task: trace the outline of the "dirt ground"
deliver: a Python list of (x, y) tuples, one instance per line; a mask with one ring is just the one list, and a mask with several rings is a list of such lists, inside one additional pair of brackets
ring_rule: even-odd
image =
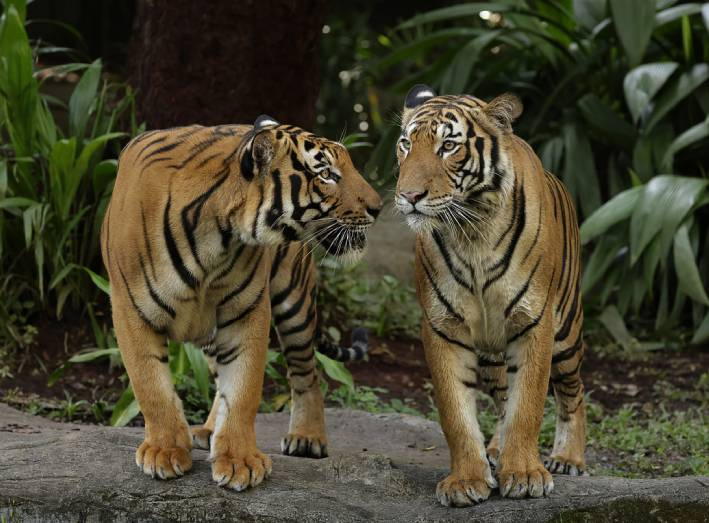
[[(106, 361), (73, 365), (68, 368), (60, 379), (51, 387), (47, 387), (48, 377), (53, 371), (77, 352), (94, 346), (93, 336), (87, 323), (77, 318), (69, 318), (61, 323), (44, 319), (37, 325), (39, 333), (36, 345), (23, 351), (13, 354), (8, 363), (11, 375), (0, 379), (0, 399), (21, 407), (31, 402), (52, 406), (69, 396), (75, 401), (84, 400), (90, 403), (100, 400), (114, 402), (124, 387), (121, 368), (110, 369)], [(612, 412), (626, 405), (635, 405), (648, 414), (662, 401), (665, 408), (682, 409), (693, 406), (691, 394), (702, 374), (709, 369), (709, 350), (660, 351), (631, 354), (615, 352), (599, 352), (590, 347), (583, 362), (582, 373), (587, 393), (607, 411)], [(424, 414), (431, 410), (430, 377), (420, 340), (408, 338), (379, 338), (371, 336), (369, 361), (348, 364), (356, 384), (387, 390), (378, 394), (384, 400), (399, 399), (410, 403)], [(266, 382), (265, 391), (266, 397), (276, 390), (275, 384)]]

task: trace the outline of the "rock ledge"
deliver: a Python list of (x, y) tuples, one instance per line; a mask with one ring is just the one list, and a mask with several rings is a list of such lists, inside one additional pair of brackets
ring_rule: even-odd
[(436, 483), (445, 476), (448, 459), (447, 447), (437, 424), (406, 415), (374, 415), (362, 412), (333, 409), (327, 411), (331, 458), (316, 460), (280, 456), (278, 443), (287, 426), (287, 414), (260, 414), (256, 425), (260, 448), (273, 456), (274, 474), (262, 486), (244, 493), (229, 492), (212, 484), (206, 452), (194, 450), (194, 469), (183, 478), (167, 482), (152, 480), (140, 473), (133, 463), (134, 450), (141, 440), (142, 429), (62, 424), (27, 415), (0, 403), (0, 521), (183, 521), (228, 520), (317, 522), (322, 521), (600, 521), (709, 521), (709, 476), (635, 480), (611, 477), (555, 478), (556, 491), (547, 499), (512, 501), (495, 494), (489, 501), (469, 509), (447, 509), (438, 505), (433, 496)]

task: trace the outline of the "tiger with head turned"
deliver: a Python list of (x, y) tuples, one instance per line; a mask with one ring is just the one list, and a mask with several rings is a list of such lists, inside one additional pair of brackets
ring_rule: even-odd
[(343, 145), (262, 116), (252, 126), (232, 125), (213, 127), (192, 126), (144, 133), (129, 143), (121, 154), (115, 187), (103, 224), (101, 238), (102, 257), (111, 279), (113, 322), (124, 363), (145, 420), (145, 440), (136, 451), (136, 463), (146, 474), (164, 479), (180, 476), (190, 469), (193, 439), (171, 380), (166, 345), (167, 339), (192, 342), (205, 352), (219, 388), (207, 423), (193, 435), (195, 445), (210, 449), (213, 479), (220, 485), (239, 491), (260, 484), (271, 471), (271, 459), (257, 449), (254, 423), (262, 392), (270, 325), (273, 320), (287, 363), (292, 396), (290, 426), (281, 448), (286, 455), (317, 457), (327, 456), (323, 400), (316, 369), (315, 346), (342, 361), (361, 356), (367, 345), (361, 332), (353, 334), (353, 347), (342, 349), (325, 340), (317, 341), (316, 278), (311, 251), (317, 243), (336, 256), (356, 260), (366, 247), (366, 232), (381, 210), (380, 196), (360, 177)]
[[(437, 499), (446, 506), (465, 506), (484, 501), (498, 484), (502, 495), (513, 498), (544, 496), (553, 490), (551, 471), (576, 475), (584, 471), (585, 423), (584, 391), (579, 372), (583, 354), (579, 235), (574, 206), (562, 183), (545, 169), (529, 145), (513, 134), (511, 124), (523, 111), (519, 99), (505, 94), (488, 103), (471, 96), (437, 96), (429, 86), (417, 85), (407, 94), (397, 150), (400, 171), (394, 202), (416, 234), (416, 290), (423, 310), (422, 335), (426, 358), (431, 371), (442, 426), (450, 449), (451, 474), (437, 485)], [(545, 468), (539, 456), (538, 438), (550, 379), (555, 395), (557, 411), (555, 445)], [(487, 450), (476, 417), (475, 391), (480, 387), (494, 398), (500, 418)]]

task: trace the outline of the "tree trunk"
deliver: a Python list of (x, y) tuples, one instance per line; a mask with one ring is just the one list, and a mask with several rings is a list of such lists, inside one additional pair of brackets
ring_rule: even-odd
[(207, 2), (191, 0), (138, 0), (134, 32), (129, 59), (130, 82), (137, 90), (138, 117), (147, 122), (148, 128), (161, 128), (196, 123), (207, 125), (230, 123), (251, 123), (259, 114), (266, 113), (284, 123), (312, 128), (320, 83), (319, 70), (319, 42), (328, 0), (214, 0)]

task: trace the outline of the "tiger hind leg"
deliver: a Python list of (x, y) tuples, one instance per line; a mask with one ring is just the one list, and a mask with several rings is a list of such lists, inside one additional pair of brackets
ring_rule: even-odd
[(491, 359), (479, 357), (478, 362), (479, 374), (481, 378), (483, 389), (494, 401), (496, 413), (498, 418), (493, 435), (488, 443), (486, 450), (489, 463), (493, 468), (497, 467), (499, 460), (501, 437), (508, 391), (507, 382), (507, 366), (503, 358), (499, 358)]
[(217, 393), (216, 393), (207, 419), (202, 427), (194, 428), (192, 430), (193, 442), (194, 447), (205, 450), (209, 450), (210, 446), (210, 439), (215, 427), (216, 420), (219, 408), (219, 396), (218, 392), (219, 388), (219, 381), (216, 375), (216, 365), (213, 363), (212, 358), (208, 358), (209, 365), (211, 373), (215, 378)]
[(291, 407), (289, 428), (281, 443), (281, 449), (284, 454), (292, 456), (318, 458), (328, 457), (324, 414), (324, 402), (315, 358), (315, 341), (317, 321), (315, 271), (311, 256), (303, 254), (300, 244), (295, 244), (287, 250), (283, 248), (276, 272), (272, 275), (271, 286), (272, 311), (277, 334), (288, 366), (288, 379), (291, 390)]
[(580, 375), (580, 368), (584, 351), (583, 341), (579, 341), (571, 347), (560, 351), (553, 357), (550, 380), (554, 391), (556, 406), (556, 424), (554, 444), (551, 455), (545, 462), (546, 468), (553, 473), (566, 474), (575, 476), (584, 474), (585, 470), (586, 416), (583, 385)]

